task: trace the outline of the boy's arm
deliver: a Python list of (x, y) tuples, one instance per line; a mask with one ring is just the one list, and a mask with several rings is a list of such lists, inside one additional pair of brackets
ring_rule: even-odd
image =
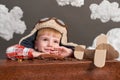
[(11, 46), (7, 48), (6, 53), (7, 58), (12, 60), (21, 59), (30, 59), (38, 57), (43, 54), (47, 54), (46, 53), (38, 52), (31, 48), (28, 48), (18, 44)]
[(34, 57), (32, 53), (33, 53), (34, 50), (30, 48), (27, 48), (21, 45), (17, 44), (12, 46), (11, 46), (6, 49), (6, 54), (7, 58), (14, 60), (17, 59), (32, 59)]

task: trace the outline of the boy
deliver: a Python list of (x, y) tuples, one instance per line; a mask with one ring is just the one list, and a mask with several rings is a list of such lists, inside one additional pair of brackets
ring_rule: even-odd
[(46, 18), (42, 19), (36, 24), (34, 29), (32, 30), (30, 34), (24, 37), (20, 40), (19, 44), (12, 46), (8, 48), (7, 47), (6, 53), (8, 58), (13, 60), (18, 59), (26, 59), (35, 58), (41, 56), (43, 54), (52, 54), (63, 57), (68, 57), (72, 56), (73, 52), (73, 50), (74, 46), (78, 45), (73, 43), (68, 43), (67, 40), (67, 31), (66, 26), (62, 21), (58, 19), (53, 17), (54, 18)]
[(35, 26), (35, 27), (31, 32), (30, 34), (22, 38), (19, 42), (19, 44), (12, 46), (8, 48), (7, 47), (6, 53), (8, 58), (13, 60), (18, 59), (28, 59), (35, 58), (41, 56), (41, 58), (43, 54), (49, 54), (49, 56), (53, 54), (54, 54), (54, 56), (58, 58), (58, 56), (62, 57), (62, 58), (66, 57), (70, 57), (74, 56), (76, 59), (80, 59), (80, 60), (84, 58), (85, 59), (94, 59), (94, 64), (98, 67), (103, 67), (105, 64), (105, 60), (112, 59), (114, 59), (118, 57), (118, 53), (112, 46), (107, 43), (107, 39), (106, 35), (100, 35), (97, 40), (96, 45), (96, 49), (93, 50), (85, 49), (85, 46), (83, 49), (82, 45), (78, 45), (73, 43), (68, 43), (67, 40), (67, 32), (66, 25), (60, 20), (56, 18), (45, 18), (39, 21)]

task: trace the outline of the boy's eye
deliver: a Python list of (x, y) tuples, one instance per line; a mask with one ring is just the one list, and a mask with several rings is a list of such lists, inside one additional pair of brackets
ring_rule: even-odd
[(43, 41), (47, 41), (49, 39), (44, 38)]
[(54, 43), (59, 43), (59, 41), (54, 41)]

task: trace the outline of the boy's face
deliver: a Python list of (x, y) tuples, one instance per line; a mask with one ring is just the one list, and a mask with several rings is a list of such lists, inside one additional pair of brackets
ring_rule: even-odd
[(54, 51), (55, 46), (56, 47), (59, 47), (61, 36), (60, 34), (58, 35), (54, 33), (45, 32), (44, 34), (40, 36), (36, 39), (35, 46), (38, 50), (39, 51), (41, 51), (45, 53), (49, 53), (53, 51)]

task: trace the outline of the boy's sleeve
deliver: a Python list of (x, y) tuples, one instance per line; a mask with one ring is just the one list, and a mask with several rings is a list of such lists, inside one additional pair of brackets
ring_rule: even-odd
[(6, 49), (6, 54), (7, 58), (12, 59), (10, 60), (23, 59), (29, 59), (33, 58), (32, 52), (35, 51), (33, 49), (24, 47), (24, 46), (17, 44), (12, 46), (11, 46)]

